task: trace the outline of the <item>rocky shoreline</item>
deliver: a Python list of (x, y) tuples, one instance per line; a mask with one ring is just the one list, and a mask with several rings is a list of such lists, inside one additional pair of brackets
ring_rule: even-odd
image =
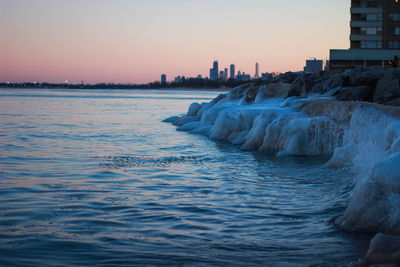
[(206, 135), (213, 139), (225, 140), (240, 146), (244, 150), (256, 150), (284, 155), (306, 156), (311, 155), (332, 155), (325, 167), (334, 168), (352, 168), (356, 174), (352, 198), (344, 214), (332, 220), (337, 226), (347, 231), (356, 231), (377, 233), (376, 237), (372, 240), (370, 250), (360, 265), (387, 264), (400, 266), (400, 73), (400, 69), (361, 68), (338, 73), (324, 72), (318, 73), (290, 72), (265, 80), (260, 80), (239, 86), (228, 93), (220, 95), (209, 103), (193, 103), (185, 115), (172, 117), (164, 120), (178, 126), (177, 130)]
[[(328, 72), (312, 73), (296, 72), (288, 72), (277, 76), (268, 80), (264, 80), (248, 84), (242, 87), (239, 91), (246, 90), (247, 101), (251, 102), (259, 90), (268, 89), (264, 92), (278, 91), (274, 87), (280, 88), (279, 96), (292, 97), (303, 97), (315, 94), (330, 96), (334, 96), (338, 101), (361, 101), (372, 102), (385, 105), (400, 106), (400, 68), (396, 68), (384, 70), (381, 68), (372, 67), (374, 68), (358, 68), (340, 73)], [(279, 86), (272, 86), (269, 84), (279, 84)], [(264, 88), (269, 85), (271, 88)]]

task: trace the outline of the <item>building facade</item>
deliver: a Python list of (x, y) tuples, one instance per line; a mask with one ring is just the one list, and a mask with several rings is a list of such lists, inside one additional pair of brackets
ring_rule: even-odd
[(306, 66), (304, 68), (304, 72), (309, 73), (319, 72), (323, 70), (323, 60), (318, 60), (314, 58), (315, 59), (310, 60), (306, 60)]
[(210, 80), (218, 80), (219, 76), (219, 70), (218, 61), (214, 61), (213, 64), (213, 68), (210, 69)]
[(231, 79), (235, 79), (235, 75), (236, 77), (235, 72), (235, 66), (236, 65), (232, 64), (230, 66), (230, 77)]
[(351, 31), (350, 36), (350, 50), (330, 50), (330, 70), (338, 70), (360, 66), (369, 67), (367, 66), (379, 65), (386, 67), (390, 66), (390, 62), (396, 55), (400, 56), (400, 0), (352, 0), (350, 10), (351, 16), (350, 27)]
[(166, 84), (167, 80), (166, 74), (162, 74), (161, 77), (161, 84), (164, 84), (162, 85)]

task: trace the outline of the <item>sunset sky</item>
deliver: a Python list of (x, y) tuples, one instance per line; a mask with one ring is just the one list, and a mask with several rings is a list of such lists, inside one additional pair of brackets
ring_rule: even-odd
[(302, 70), (306, 59), (312, 57), (328, 59), (330, 48), (349, 48), (349, 16), (350, 0), (199, 0), (0, 0), (0, 82), (37, 81), (62, 82), (66, 80), (73, 83), (91, 83), (104, 82), (127, 83), (141, 83), (159, 80), (162, 73), (166, 73), (169, 81), (176, 75), (194, 76), (200, 75), (207, 76), (213, 60), (218, 59), (221, 67), (227, 67), (233, 63), (237, 69), (253, 75), (255, 62), (259, 62), (261, 72), (278, 72)]

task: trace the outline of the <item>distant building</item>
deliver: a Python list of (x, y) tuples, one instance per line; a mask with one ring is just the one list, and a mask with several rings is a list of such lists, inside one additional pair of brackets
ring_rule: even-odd
[(304, 68), (304, 72), (309, 73), (319, 72), (323, 70), (323, 60), (318, 60), (314, 58), (315, 59), (310, 60), (306, 60), (306, 66)]
[(330, 64), (329, 60), (326, 60), (324, 71), (329, 71), (330, 70), (329, 65)]
[(270, 73), (262, 73), (261, 78), (264, 80), (269, 80), (273, 78), (273, 75)]
[(395, 55), (400, 55), (400, 0), (351, 0), (351, 17), (350, 26), (351, 30), (350, 41), (350, 50), (330, 50), (330, 62), (329, 66), (330, 70), (342, 70), (362, 66), (366, 67), (371, 66), (379, 66), (386, 67), (390, 66), (389, 62), (393, 59)]
[(176, 77), (175, 78), (175, 83), (180, 83), (181, 79), (181, 78), (182, 77), (178, 76)]
[(243, 72), (242, 74), (241, 71), (239, 71), (237, 76), (237, 80), (242, 81), (249, 81), (251, 80), (251, 76), (250, 75)]
[(223, 78), (224, 80), (228, 80), (228, 68), (225, 68), (224, 70), (224, 74)]
[(197, 77), (197, 79), (202, 79), (202, 75), (200, 73)]
[(224, 71), (221, 70), (219, 74), (219, 77), (217, 78), (222, 79), (224, 78)]
[(235, 66), (236, 65), (232, 64), (230, 66), (230, 77), (231, 79), (235, 79)]
[(256, 63), (255, 66), (255, 76), (254, 76), (257, 80), (259, 77), (259, 63)]
[(161, 84), (164, 84), (162, 85), (166, 84), (166, 78), (167, 80), (166, 74), (162, 74), (161, 77)]
[(218, 61), (214, 61), (213, 64), (213, 68), (210, 69), (210, 80), (218, 80), (219, 72)]

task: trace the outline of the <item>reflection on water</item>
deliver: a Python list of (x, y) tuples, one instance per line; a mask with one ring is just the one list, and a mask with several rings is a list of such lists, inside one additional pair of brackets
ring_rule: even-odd
[(328, 264), (340, 266), (357, 260), (365, 251), (370, 237), (342, 232), (329, 223), (330, 219), (342, 212), (348, 200), (351, 183), (351, 174), (324, 169), (325, 158), (280, 157), (256, 152), (243, 152), (228, 143), (211, 141), (204, 137), (175, 131), (173, 126), (160, 122), (165, 118), (184, 111), (193, 100), (206, 101), (216, 96), (219, 92), (150, 91), (8, 90), (1, 89), (0, 97), (0, 265), (87, 265), (91, 264), (120, 265), (269, 265), (291, 265)]

